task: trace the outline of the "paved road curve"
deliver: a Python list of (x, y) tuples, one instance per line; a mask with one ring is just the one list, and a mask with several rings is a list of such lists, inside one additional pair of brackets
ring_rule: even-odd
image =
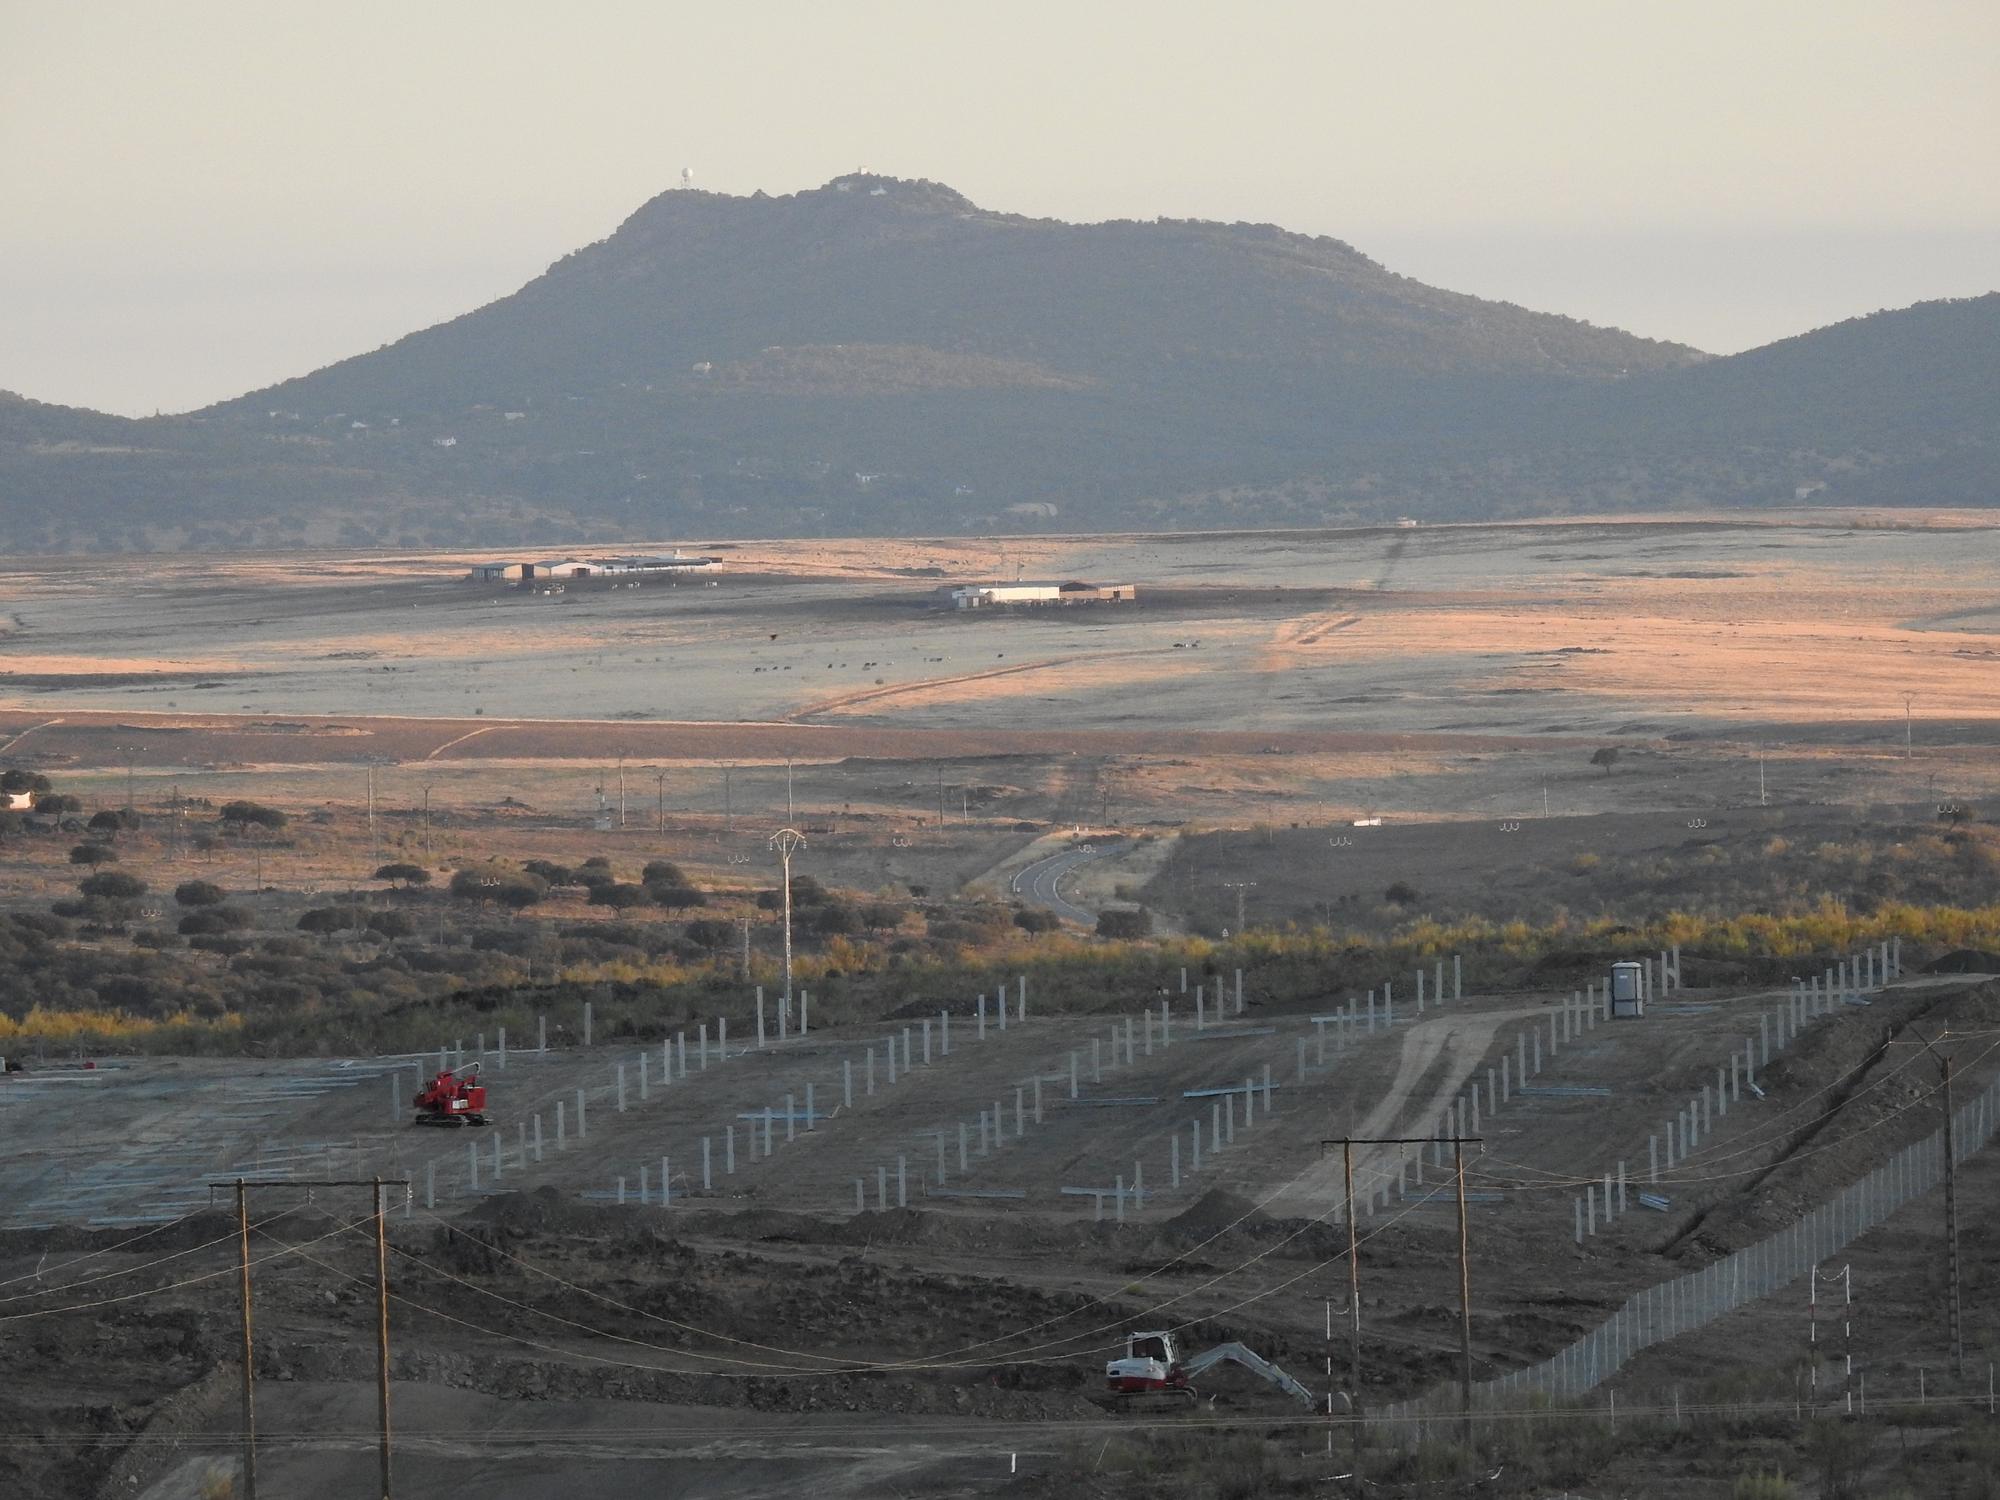
[(1065, 876), (1083, 864), (1121, 852), (1124, 846), (1120, 845), (1087, 845), (1065, 850), (1028, 865), (1014, 875), (1011, 882), (1012, 893), (1053, 912), (1065, 920), (1095, 926), (1096, 914), (1064, 899), (1060, 892), (1060, 883)]

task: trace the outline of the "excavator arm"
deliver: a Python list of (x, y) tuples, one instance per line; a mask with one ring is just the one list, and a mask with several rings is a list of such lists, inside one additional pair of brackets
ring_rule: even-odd
[(1314, 1403), (1313, 1393), (1277, 1366), (1240, 1343), (1231, 1342), (1216, 1346), (1185, 1361), (1181, 1368), (1191, 1381), (1222, 1362), (1234, 1362), (1282, 1390), (1310, 1409)]

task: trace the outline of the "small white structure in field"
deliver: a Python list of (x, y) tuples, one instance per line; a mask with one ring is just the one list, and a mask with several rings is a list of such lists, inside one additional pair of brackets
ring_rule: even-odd
[(1644, 1016), (1646, 979), (1645, 966), (1638, 961), (1620, 961), (1611, 965), (1610, 978), (1611, 1014), (1613, 1018), (1635, 1018)]

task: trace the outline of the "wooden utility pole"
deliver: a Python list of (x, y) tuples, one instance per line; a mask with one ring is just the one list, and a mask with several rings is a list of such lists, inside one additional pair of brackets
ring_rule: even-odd
[(1351, 1425), (1353, 1487), (1358, 1494), (1362, 1486), (1361, 1472), (1362, 1434), (1359, 1416), (1361, 1357), (1358, 1250), (1358, 1229), (1355, 1212), (1353, 1174), (1353, 1141), (1343, 1140), (1345, 1190), (1344, 1197), (1348, 1236), (1350, 1335), (1349, 1405)]
[[(378, 1364), (380, 1415), (381, 1500), (391, 1500), (391, 1445), (388, 1328), (388, 1304), (385, 1187), (409, 1188), (408, 1179), (386, 1181), (378, 1177), (371, 1179), (293, 1179), (265, 1184), (269, 1188), (305, 1189), (369, 1187), (372, 1191), (378, 1303)], [(246, 1500), (254, 1500), (256, 1495), (249, 1234), (246, 1180), (239, 1178), (231, 1182), (209, 1182), (210, 1191), (233, 1186), (237, 1199), (240, 1281), (244, 1359), (242, 1396), (245, 1491)]]
[(1470, 1340), (1469, 1248), (1464, 1181), (1464, 1145), (1482, 1143), (1483, 1137), (1370, 1138), (1348, 1137), (1321, 1140), (1321, 1149), (1339, 1143), (1343, 1148), (1344, 1196), (1348, 1235), (1350, 1356), (1348, 1399), (1353, 1447), (1352, 1488), (1355, 1494), (1362, 1494), (1361, 1460), (1363, 1435), (1360, 1413), (1361, 1360), (1358, 1254), (1359, 1241), (1353, 1181), (1353, 1147), (1360, 1146), (1426, 1147), (1449, 1142), (1455, 1149), (1458, 1199), (1462, 1369), (1461, 1394), (1469, 1451), (1472, 1432), (1470, 1396), (1471, 1347)]
[(625, 758), (621, 753), (617, 765), (619, 796), (619, 827), (623, 830), (627, 825), (627, 791)]
[(239, 1236), (240, 1305), (243, 1354), (241, 1390), (244, 1500), (256, 1500), (254, 1382), (249, 1237), (246, 1182), (239, 1178), (235, 1183)]
[(664, 799), (664, 786), (666, 778), (666, 771), (658, 771), (656, 775), (657, 807), (657, 831), (664, 834), (666, 830)]
[(372, 1183), (378, 1302), (378, 1381), (379, 1395), (381, 1492), (382, 1500), (391, 1500), (392, 1490), (390, 1390), (389, 1317), (386, 1247), (386, 1215), (383, 1196), (383, 1182), (378, 1177)]
[(1456, 1137), (1453, 1142), (1455, 1162), (1455, 1185), (1458, 1227), (1461, 1312), (1460, 1327), (1461, 1349), (1461, 1404), (1464, 1427), (1464, 1437), (1469, 1463), (1473, 1449), (1474, 1427), (1472, 1404), (1472, 1369), (1469, 1270), (1469, 1237), (1465, 1188), (1464, 1140)]

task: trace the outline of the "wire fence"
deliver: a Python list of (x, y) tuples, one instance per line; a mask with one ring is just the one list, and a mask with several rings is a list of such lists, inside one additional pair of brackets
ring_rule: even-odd
[[(1644, 1349), (1701, 1328), (1792, 1283), (1906, 1204), (1938, 1186), (1945, 1178), (1945, 1129), (1931, 1136), (1913, 1144), (1784, 1231), (1738, 1251), (1696, 1272), (1646, 1289), (1632, 1296), (1612, 1317), (1551, 1357), (1472, 1387), (1475, 1406), (1537, 1393), (1554, 1398), (1580, 1397), (1611, 1378)], [(2000, 1119), (2000, 1078), (1953, 1113), (1954, 1155), (1962, 1163), (1989, 1142)], [(1459, 1393), (1442, 1389), (1372, 1414), (1388, 1423), (1455, 1411)]]

